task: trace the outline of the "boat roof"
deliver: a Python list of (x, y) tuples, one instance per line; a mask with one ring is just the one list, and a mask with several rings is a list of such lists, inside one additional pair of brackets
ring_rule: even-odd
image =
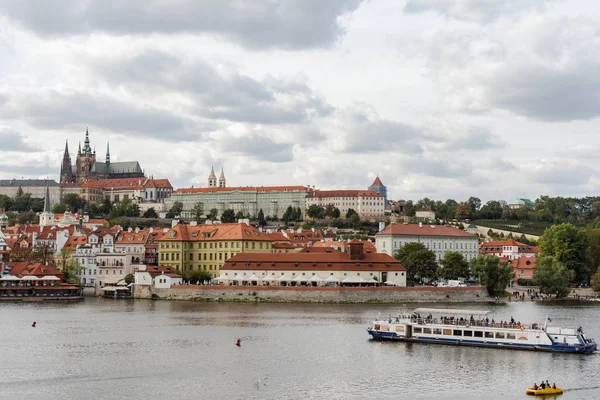
[(479, 310), (457, 309), (445, 309), (423, 308), (417, 308), (412, 312), (422, 314), (420, 313), (443, 314), (468, 315), (485, 315), (491, 312), (488, 310)]

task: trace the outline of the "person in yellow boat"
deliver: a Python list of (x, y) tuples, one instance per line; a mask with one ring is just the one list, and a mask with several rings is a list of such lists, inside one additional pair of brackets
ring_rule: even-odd
[(556, 387), (555, 383), (553, 383), (552, 388), (552, 389), (556, 389)]
[(535, 382), (532, 388), (535, 390), (538, 390), (537, 382), (536, 384)]

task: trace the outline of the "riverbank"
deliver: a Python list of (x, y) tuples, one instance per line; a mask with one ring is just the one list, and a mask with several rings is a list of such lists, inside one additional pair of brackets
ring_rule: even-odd
[(394, 303), (417, 302), (465, 302), (490, 301), (485, 287), (478, 286), (474, 287), (440, 288), (432, 287), (411, 287), (407, 288), (387, 287), (370, 288), (364, 287), (276, 287), (254, 286), (174, 286), (168, 289), (159, 289), (148, 286), (134, 285), (133, 297), (137, 299), (212, 301), (221, 302), (256, 302), (289, 303)]

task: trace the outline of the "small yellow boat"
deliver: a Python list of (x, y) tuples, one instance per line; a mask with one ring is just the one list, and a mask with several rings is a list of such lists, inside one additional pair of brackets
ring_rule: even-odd
[(557, 387), (554, 389), (550, 387), (549, 388), (541, 389), (542, 388), (535, 389), (532, 387), (526, 389), (526, 394), (535, 396), (554, 395), (563, 394), (563, 389)]

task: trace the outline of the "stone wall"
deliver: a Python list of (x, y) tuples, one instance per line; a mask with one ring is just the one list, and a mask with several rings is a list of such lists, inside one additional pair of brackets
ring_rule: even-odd
[(430, 301), (463, 302), (488, 300), (486, 287), (467, 287), (445, 288), (424, 287), (412, 288), (392, 288), (388, 287), (376, 288), (340, 287), (307, 288), (285, 287), (253, 287), (231, 286), (175, 286), (168, 289), (158, 289), (148, 286), (134, 286), (134, 298), (176, 300), (227, 301), (295, 302), (353, 303), (391, 303), (415, 301)]

